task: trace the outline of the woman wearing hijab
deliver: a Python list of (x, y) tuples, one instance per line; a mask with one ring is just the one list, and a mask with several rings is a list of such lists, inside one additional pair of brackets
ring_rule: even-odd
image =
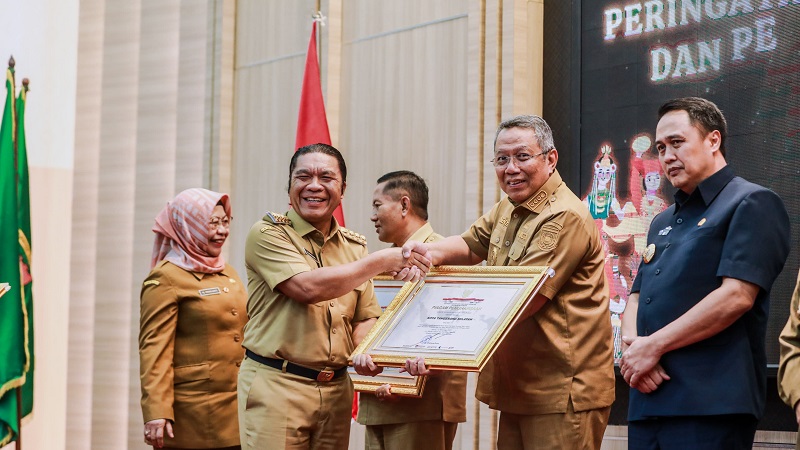
[(246, 290), (235, 270), (225, 262), (221, 254), (222, 247), (228, 236), (231, 217), (230, 201), (228, 195), (197, 188), (183, 191), (160, 212), (153, 228), (156, 235), (151, 264), (151, 271), (143, 283), (141, 293), (139, 349), (145, 443), (156, 448), (209, 449), (240, 449), (237, 415), (237, 375), (244, 353), (240, 340), (246, 320)]

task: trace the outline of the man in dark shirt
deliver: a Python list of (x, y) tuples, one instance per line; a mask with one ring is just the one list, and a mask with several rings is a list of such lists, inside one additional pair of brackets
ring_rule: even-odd
[(782, 269), (789, 252), (789, 218), (781, 199), (774, 192), (735, 176), (725, 159), (726, 121), (715, 103), (699, 98), (684, 98), (669, 101), (660, 108), (655, 142), (664, 173), (677, 190), (674, 204), (655, 218), (650, 227), (647, 246), (624, 315), (621, 373), (631, 388), (629, 408), (629, 449), (751, 449), (758, 420), (763, 412), (766, 393), (766, 368), (765, 337), (771, 286)]

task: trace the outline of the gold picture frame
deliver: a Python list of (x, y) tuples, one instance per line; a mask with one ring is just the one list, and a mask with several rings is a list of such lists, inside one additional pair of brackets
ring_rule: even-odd
[[(398, 368), (384, 368), (384, 372), (374, 377), (361, 375), (355, 372), (354, 368), (350, 366), (348, 371), (356, 391), (374, 393), (380, 385), (391, 384), (391, 394), (412, 397), (422, 397), (427, 377), (423, 376), (413, 376), (403, 372)], [(373, 278), (374, 289), (379, 304), (383, 310), (391, 303), (406, 283), (386, 275), (380, 275)]]
[(391, 384), (391, 394), (396, 395), (410, 397), (421, 397), (424, 392), (424, 388), (427, 380), (427, 376), (413, 376), (404, 372), (400, 372), (400, 368), (392, 367), (385, 367), (382, 373), (372, 377), (357, 374), (352, 366), (349, 366), (348, 371), (356, 391), (361, 392), (374, 393), (381, 386), (385, 384)]
[(553, 270), (545, 266), (441, 266), (431, 270), (425, 278), (415, 283), (405, 283), (383, 314), (354, 352), (369, 354), (377, 365), (387, 367), (403, 367), (406, 360), (420, 356), (424, 357), (429, 368), (443, 370), (480, 371), (529, 303), (549, 277), (554, 275)]

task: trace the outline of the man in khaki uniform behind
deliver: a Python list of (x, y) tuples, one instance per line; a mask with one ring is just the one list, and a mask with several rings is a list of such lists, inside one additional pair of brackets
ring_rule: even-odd
[(238, 381), (239, 424), (242, 448), (251, 450), (312, 449), (344, 449), (348, 447), (353, 387), (347, 373), (348, 357), (381, 313), (370, 278), (382, 272), (400, 272), (399, 277), (409, 280), (416, 279), (427, 265), (406, 269), (400, 249), (392, 248), (368, 254), (364, 236), (341, 227), (332, 216), (346, 188), (346, 166), (339, 151), (324, 143), (300, 148), (293, 156), (290, 165), (289, 196), (292, 209), (285, 215), (269, 213), (252, 227), (246, 239), (245, 254), (249, 296), (247, 306), (249, 321), (244, 330), (245, 359), (240, 369)]
[[(365, 393), (360, 396), (358, 418), (359, 423), (366, 425), (365, 450), (451, 450), (459, 422), (466, 422), (466, 386), (467, 374), (463, 372), (444, 372), (428, 377), (422, 398), (392, 396), (388, 384), (380, 387), (375, 395)], [(427, 222), (428, 188), (424, 180), (415, 173), (408, 171), (395, 171), (380, 177), (373, 195), (373, 221), (380, 240), (399, 247), (409, 240), (432, 242), (442, 239)]]
[[(780, 349), (780, 363), (778, 371), (778, 393), (785, 403), (794, 409), (798, 425), (800, 425), (800, 274), (798, 274), (797, 283), (791, 299), (789, 317), (786, 324), (779, 337)], [(796, 450), (800, 450), (800, 433), (798, 433)]]
[[(402, 249), (421, 253), (435, 264), (475, 264), (485, 259), (488, 265), (505, 266), (547, 265), (555, 269), (555, 277), (547, 281), (517, 324), (511, 330), (479, 376), (476, 398), (501, 412), (497, 449), (599, 449), (614, 397), (613, 351), (608, 292), (604, 275), (604, 255), (598, 230), (587, 208), (564, 184), (556, 168), (558, 157), (549, 126), (539, 116), (518, 116), (500, 124), (496, 136), (493, 162), (501, 188), (508, 195), (460, 236), (453, 236), (432, 244), (409, 242)], [(415, 375), (429, 373), (422, 358), (406, 361), (406, 370)]]

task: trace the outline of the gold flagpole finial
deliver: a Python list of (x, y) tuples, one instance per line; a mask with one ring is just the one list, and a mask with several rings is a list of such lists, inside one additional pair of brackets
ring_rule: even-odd
[(8, 63), (9, 68), (14, 68), (15, 66), (15, 61), (13, 57), (13, 55), (11, 55), (9, 60)]

